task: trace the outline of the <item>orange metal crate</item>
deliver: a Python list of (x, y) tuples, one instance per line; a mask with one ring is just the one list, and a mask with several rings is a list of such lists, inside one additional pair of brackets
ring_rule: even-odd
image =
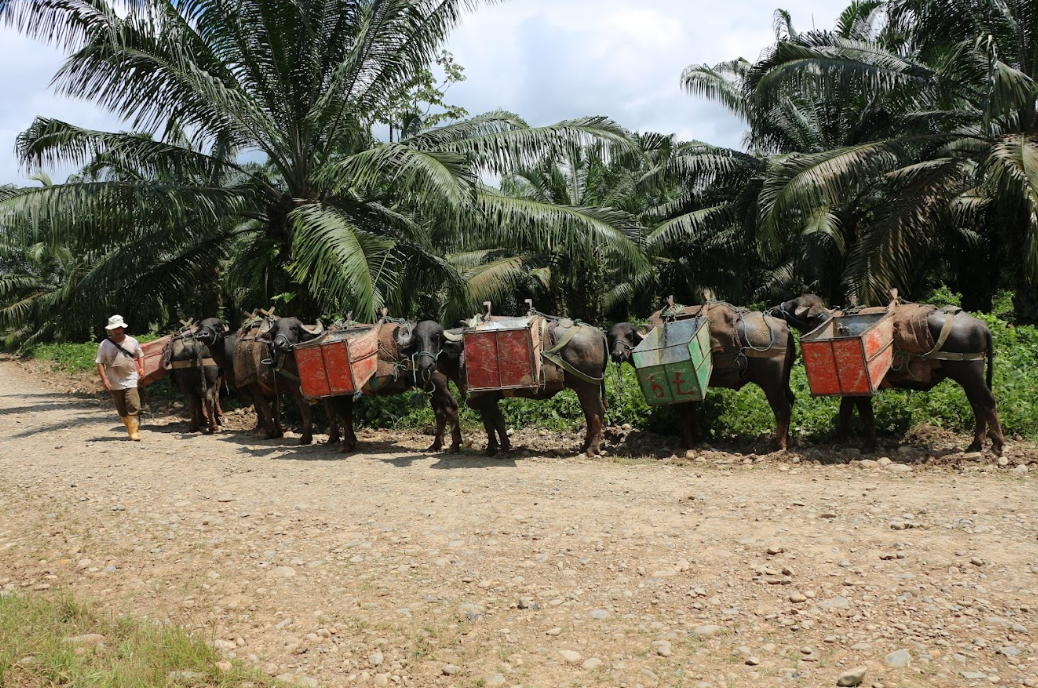
[(168, 335), (163, 337), (140, 345), (144, 355), (143, 367), (144, 369), (144, 375), (139, 381), (140, 386), (147, 386), (162, 379), (166, 376), (166, 372), (162, 365), (162, 356), (164, 348), (172, 339), (173, 335)]
[(469, 392), (537, 388), (542, 384), (540, 355), (543, 318), (524, 318), (504, 318), (480, 323), (474, 328), (464, 330), (465, 369)]
[(294, 354), (299, 373), (301, 389), (304, 396), (310, 399), (357, 394), (377, 371), (379, 325), (361, 325), (342, 330), (331, 331), (311, 341), (294, 346)]
[(893, 314), (888, 312), (837, 316), (801, 338), (801, 346), (812, 396), (871, 396), (878, 393), (880, 384), (891, 366), (893, 355)]

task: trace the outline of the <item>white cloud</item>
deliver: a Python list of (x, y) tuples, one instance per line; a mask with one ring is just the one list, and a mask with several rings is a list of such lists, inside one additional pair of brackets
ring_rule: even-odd
[[(469, 79), (450, 90), (448, 101), (466, 107), (473, 115), (499, 107), (516, 112), (536, 126), (587, 115), (606, 115), (632, 130), (676, 133), (685, 140), (694, 138), (725, 146), (739, 146), (744, 127), (720, 106), (683, 94), (678, 83), (683, 68), (694, 63), (713, 64), (740, 56), (752, 60), (773, 40), (772, 17), (777, 0), (734, 0), (709, 3), (680, 0), (515, 0), (484, 7), (466, 17), (447, 44)], [(62, 61), (54, 49), (34, 43), (8, 29), (0, 29), (0, 82), (5, 86), (0, 108), (0, 182), (26, 183), (14, 153), (15, 137), (39, 115), (60, 118), (83, 126), (112, 130), (124, 128), (116, 119), (88, 104), (55, 97), (48, 84)], [(814, 0), (784, 0), (780, 5), (791, 12), (796, 28), (831, 28), (842, 5)]]

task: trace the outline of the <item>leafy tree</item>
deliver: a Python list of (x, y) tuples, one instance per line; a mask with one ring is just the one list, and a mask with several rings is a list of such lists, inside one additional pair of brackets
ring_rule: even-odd
[(787, 12), (776, 12), (777, 41), (754, 65), (738, 60), (713, 67), (693, 66), (682, 77), (689, 92), (720, 101), (748, 122), (747, 145), (767, 160), (759, 194), (743, 226), (755, 230), (762, 257), (779, 270), (783, 265), (803, 284), (837, 300), (844, 289), (872, 301), (883, 300), (889, 286), (918, 296), (949, 275), (971, 307), (988, 306), (1003, 274), (1014, 280), (1018, 295), (1033, 294), (1038, 283), (1038, 238), (1030, 209), (1034, 195), (1028, 173), (1035, 94), (1030, 68), (1035, 13), (1026, 2), (993, 6), (924, 0), (856, 1), (843, 12), (834, 31), (796, 32)]
[(446, 92), (455, 84), (466, 80), (463, 67), (454, 62), (452, 53), (444, 50), (436, 57), (436, 65), (445, 73), (441, 87), (432, 70), (427, 68), (422, 70), (391, 94), (386, 102), (375, 107), (374, 120), (389, 127), (389, 140), (392, 142), (438, 125), (467, 117), (469, 113), (465, 108), (445, 103)]
[[(641, 257), (636, 242), (606, 218), (559, 206), (504, 197), (485, 187), (479, 175), (506, 173), (514, 165), (530, 164), (577, 141), (599, 140), (622, 149), (630, 145), (628, 134), (605, 118), (583, 118), (536, 129), (511, 113), (494, 112), (379, 145), (369, 133), (378, 111), (426, 70), (448, 31), (471, 4), (462, 0), (350, 0), (342, 2), (247, 0), (146, 0), (128, 5), (124, 15), (106, 0), (0, 0), (0, 12), (8, 24), (64, 50), (69, 56), (53, 80), (59, 93), (97, 103), (149, 135), (92, 131), (57, 119), (39, 118), (18, 139), (18, 156), (29, 169), (53, 164), (82, 165), (101, 157), (110, 166), (136, 175), (85, 179), (7, 194), (0, 204), (3, 211), (35, 223), (49, 222), (53, 237), (102, 247), (137, 225), (171, 228), (171, 242), (188, 228), (202, 233), (212, 251), (233, 251), (232, 273), (252, 288), (259, 275), (261, 287), (242, 301), (246, 307), (280, 295), (303, 317), (346, 309), (368, 319), (384, 304), (406, 311), (414, 293), (436, 294), (439, 301), (471, 302), (466, 285), (443, 255), (459, 242), (498, 245), (541, 243), (573, 248), (585, 241), (600, 244), (632, 263)], [(168, 254), (172, 272), (185, 260), (164, 248), (140, 242), (136, 248), (152, 263)], [(191, 272), (218, 259), (218, 255), (194, 255)], [(244, 163), (238, 153), (262, 156), (261, 167)]]

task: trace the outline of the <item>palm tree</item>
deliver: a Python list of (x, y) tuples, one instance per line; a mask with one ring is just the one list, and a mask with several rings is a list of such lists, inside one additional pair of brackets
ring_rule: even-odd
[[(230, 1), (145, 0), (129, 4), (123, 17), (108, 0), (0, 0), (3, 19), (33, 37), (51, 42), (70, 55), (53, 80), (60, 94), (92, 101), (125, 119), (132, 128), (152, 135), (92, 131), (55, 119), (40, 118), (18, 138), (18, 154), (28, 168), (57, 164), (83, 165), (100, 156), (140, 177), (81, 180), (9, 194), (1, 203), (8, 213), (50, 221), (56, 232), (102, 243), (138, 221), (138, 208), (147, 208), (149, 224), (168, 227), (221, 227), (235, 236), (233, 248), (241, 264), (265, 274), (264, 296), (296, 294), (295, 308), (302, 316), (346, 308), (368, 318), (382, 305), (400, 306), (416, 288), (433, 286), (454, 298), (464, 297), (465, 285), (442, 255), (459, 234), (491, 240), (516, 237), (570, 248), (587, 241), (607, 245), (631, 262), (639, 258), (638, 244), (605, 218), (542, 203), (529, 203), (488, 192), (479, 175), (506, 172), (512, 165), (529, 164), (578, 140), (600, 140), (623, 149), (630, 144), (626, 132), (605, 118), (585, 118), (536, 129), (510, 113), (494, 112), (382, 145), (372, 139), (371, 127), (377, 108), (430, 64), (447, 33), (473, 3), (461, 0)], [(262, 170), (241, 160), (262, 158)], [(81, 227), (68, 219), (93, 218)]]
[(726, 102), (750, 122), (749, 144), (773, 157), (757, 205), (757, 222), (765, 254), (774, 261), (808, 238), (821, 238), (831, 247), (819, 262), (838, 267), (843, 287), (871, 301), (881, 300), (892, 285), (911, 295), (949, 275), (975, 307), (985, 305), (1005, 274), (1015, 283), (1019, 316), (1037, 312), (1026, 302), (1038, 283), (1038, 225), (1034, 176), (1027, 173), (1037, 158), (1029, 134), (1034, 130), (1036, 88), (1033, 80), (1036, 16), (1028, 2), (1010, 2), (993, 6), (937, 0), (898, 0), (889, 3), (855, 2), (845, 10), (835, 31), (795, 32), (786, 14), (779, 14), (780, 38), (761, 60), (724, 83), (701, 67), (685, 73), (691, 91)]

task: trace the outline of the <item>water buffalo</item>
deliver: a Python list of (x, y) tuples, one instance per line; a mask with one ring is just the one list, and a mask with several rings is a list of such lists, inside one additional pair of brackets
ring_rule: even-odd
[[(892, 368), (885, 376), (881, 387), (927, 391), (947, 378), (961, 385), (973, 410), (975, 418), (974, 439), (966, 451), (981, 451), (986, 430), (992, 441), (993, 452), (1000, 457), (1005, 441), (996, 408), (996, 401), (992, 391), (993, 359), (993, 344), (991, 332), (984, 323), (963, 311), (951, 312), (937, 310), (926, 317), (926, 325), (935, 341), (939, 341), (946, 321), (952, 319), (949, 331), (939, 353), (929, 359), (932, 372), (925, 381), (917, 380), (907, 368)], [(772, 311), (803, 333), (812, 331), (841, 312), (828, 309), (821, 298), (812, 293), (782, 303)], [(867, 431), (866, 450), (874, 450), (878, 444), (870, 397), (843, 397), (841, 401), (837, 439), (841, 441), (847, 437), (850, 418), (856, 405)], [(961, 360), (948, 360), (962, 356)]]
[[(564, 386), (534, 390), (510, 390), (508, 395), (534, 399), (548, 399), (565, 387), (576, 392), (586, 420), (586, 436), (580, 451), (590, 457), (600, 454), (606, 407), (604, 377), (608, 354), (605, 335), (600, 329), (586, 324), (576, 324), (567, 319), (555, 319), (555, 341), (562, 341), (572, 329), (576, 330), (558, 353), (565, 363)], [(468, 394), (463, 359), (464, 348), (462, 329), (446, 330), (443, 353), (434, 364), (455, 382), (469, 406), (479, 412), (486, 432), (488, 441), (486, 453), (491, 456), (499, 452), (508, 452), (511, 448), (504, 417), (499, 406), (499, 400), (505, 396), (501, 391)], [(423, 361), (423, 365), (433, 365), (432, 361)]]
[(219, 368), (205, 344), (201, 343), (189, 330), (175, 335), (163, 351), (163, 363), (173, 383), (179, 388), (186, 398), (190, 415), (189, 432), (197, 432), (204, 424), (207, 435), (217, 431), (218, 419)]
[[(220, 369), (220, 385), (235, 392), (240, 402), (249, 407), (253, 402), (246, 387), (239, 387), (236, 382), (234, 367), (234, 357), (235, 343), (240, 335), (240, 331), (229, 331), (223, 321), (216, 317), (210, 317), (202, 320), (195, 324), (192, 330), (196, 338), (208, 348), (211, 356)], [(217, 403), (218, 423), (222, 414), (219, 405), (219, 395), (217, 395)], [(257, 429), (261, 429), (261, 419), (257, 416)]]
[[(785, 322), (759, 312), (742, 312), (722, 304), (713, 304), (706, 311), (713, 333), (727, 331), (729, 336), (719, 341), (719, 349), (713, 351), (713, 368), (709, 383), (713, 387), (739, 389), (749, 383), (754, 383), (762, 389), (776, 419), (775, 439), (778, 449), (787, 449), (789, 427), (794, 398), (789, 382), (795, 355), (794, 339)], [(611, 359), (618, 364), (632, 363), (631, 352), (643, 339), (637, 327), (628, 321), (612, 326), (607, 334)], [(690, 449), (700, 438), (701, 433), (697, 415), (697, 403), (674, 404), (683, 446)], [(649, 319), (650, 328), (664, 323), (664, 310), (652, 314)]]
[[(445, 428), (448, 423), (452, 426), (450, 453), (458, 453), (461, 447), (461, 435), (457, 400), (450, 394), (447, 376), (435, 368), (435, 363), (445, 341), (443, 328), (437, 322), (425, 320), (417, 322), (404, 322), (384, 321), (381, 326), (378, 352), (379, 370), (364, 388), (366, 395), (397, 395), (416, 389), (428, 394), (436, 419), (435, 441), (425, 450), (430, 452), (443, 450)], [(332, 397), (328, 400), (343, 427), (342, 452), (349, 452), (355, 449), (358, 441), (354, 431), (352, 414), (354, 397), (346, 395)]]
[(233, 362), (235, 378), (239, 387), (246, 387), (255, 404), (260, 423), (267, 438), (283, 437), (280, 414), (280, 395), (288, 391), (295, 399), (302, 419), (303, 427), (300, 444), (310, 444), (312, 440), (312, 413), (310, 405), (303, 397), (299, 385), (298, 371), (292, 351), (293, 345), (316, 338), (324, 331), (320, 322), (313, 326), (306, 326), (298, 318), (269, 316), (254, 321), (244, 328), (235, 343)]

